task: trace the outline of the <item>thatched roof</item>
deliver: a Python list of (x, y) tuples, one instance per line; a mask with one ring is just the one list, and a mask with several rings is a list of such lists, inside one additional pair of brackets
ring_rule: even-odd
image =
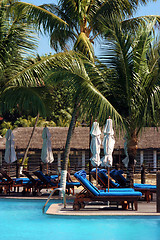
[[(51, 136), (52, 148), (56, 150), (60, 150), (64, 149), (66, 141), (68, 129), (67, 127), (48, 127), (51, 134)], [(89, 128), (87, 128), (77, 127), (73, 136), (71, 144), (71, 148), (74, 149), (87, 149), (89, 145), (89, 139), (88, 141), (89, 132)], [(33, 128), (31, 127), (20, 127), (13, 130), (15, 144), (15, 148), (20, 149), (25, 149), (29, 140)], [(31, 141), (30, 149), (34, 150), (39, 149), (41, 149), (43, 144), (42, 135), (43, 127), (36, 127), (33, 137)], [(5, 149), (5, 144), (6, 140), (5, 137), (1, 139), (0, 140), (0, 149)]]
[[(160, 148), (160, 127), (158, 130), (154, 128), (145, 128), (145, 132), (144, 130), (140, 135), (138, 145), (138, 149), (156, 149)], [(71, 143), (71, 150), (85, 150), (89, 149), (89, 128), (87, 127), (76, 127), (75, 130)], [(49, 127), (49, 130), (51, 134), (52, 148), (55, 150), (64, 150), (67, 135), (68, 129), (67, 127)], [(13, 130), (13, 132), (15, 139), (15, 148), (20, 149), (18, 150), (24, 149), (26, 148), (33, 128), (31, 127), (21, 127)], [(30, 149), (31, 150), (41, 149), (42, 147), (43, 140), (42, 139), (42, 135), (43, 127), (37, 127), (34, 134), (31, 142)], [(115, 147), (115, 149), (119, 149), (117, 148), (123, 149), (124, 143), (123, 137), (116, 137), (115, 135), (116, 140)], [(0, 150), (4, 150), (6, 141), (5, 137), (0, 139)], [(102, 137), (103, 139), (103, 134)]]

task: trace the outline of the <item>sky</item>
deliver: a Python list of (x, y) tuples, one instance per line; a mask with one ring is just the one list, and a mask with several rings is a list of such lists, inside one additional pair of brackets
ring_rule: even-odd
[[(139, 7), (136, 13), (136, 16), (153, 15), (160, 15), (160, 0), (158, 0), (155, 2), (150, 1), (146, 6), (139, 6)], [(39, 55), (50, 54), (50, 53), (54, 54), (54, 50), (50, 48), (49, 43), (49, 37), (40, 35), (39, 38), (39, 45), (37, 51), (37, 52)], [(56, 3), (56, 1), (50, 0), (22, 0), (25, 2), (31, 3), (36, 5), (40, 5), (46, 3)], [(100, 47), (100, 43), (99, 43), (95, 45), (95, 54), (97, 55), (99, 51)]]

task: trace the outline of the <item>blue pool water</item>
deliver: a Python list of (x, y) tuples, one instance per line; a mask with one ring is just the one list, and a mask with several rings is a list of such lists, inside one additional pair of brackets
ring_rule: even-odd
[[(110, 216), (104, 217), (101, 216), (97, 217), (58, 217), (47, 215), (42, 213), (42, 207), (46, 200), (20, 200), (0, 199), (0, 240), (139, 240), (160, 240), (160, 217), (155, 216), (153, 217), (134, 217), (130, 216), (126, 217), (114, 217)], [(49, 203), (52, 204), (53, 200)]]

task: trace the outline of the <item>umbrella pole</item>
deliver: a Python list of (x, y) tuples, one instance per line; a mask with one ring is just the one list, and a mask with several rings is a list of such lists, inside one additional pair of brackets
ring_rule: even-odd
[(110, 173), (109, 166), (108, 168), (108, 193), (109, 191), (109, 183)]
[(97, 164), (96, 167), (96, 188), (98, 184), (97, 181), (98, 174), (97, 173)]
[(48, 164), (47, 162), (46, 166), (47, 176), (48, 174)]
[(8, 174), (10, 177), (10, 164), (9, 162), (8, 169)]
[(11, 158), (11, 132), (10, 135), (10, 149), (9, 162), (9, 170), (8, 168), (9, 174), (8, 174), (10, 177), (10, 170)]

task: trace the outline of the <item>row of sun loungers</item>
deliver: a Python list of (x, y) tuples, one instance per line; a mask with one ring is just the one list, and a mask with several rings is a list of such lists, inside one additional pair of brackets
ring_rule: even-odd
[(115, 203), (116, 201), (117, 206), (120, 205), (122, 206), (122, 209), (128, 209), (130, 205), (132, 206), (132, 210), (137, 210), (138, 208), (137, 202), (138, 200), (142, 195), (142, 193), (130, 188), (129, 189), (125, 188), (126, 189), (115, 188), (109, 191), (109, 193), (107, 189), (103, 190), (100, 190), (95, 187), (86, 177), (86, 171), (82, 170), (78, 172), (74, 174), (74, 175), (84, 188), (81, 192), (77, 194), (75, 200), (74, 199), (73, 209), (75, 210), (79, 210), (82, 208), (84, 208), (86, 203), (93, 202), (101, 202), (105, 203), (109, 201), (110, 203), (114, 202)]
[[(23, 190), (22, 193), (25, 194), (29, 192), (32, 192), (33, 195), (39, 195), (41, 190), (44, 189), (55, 189), (59, 187), (60, 187), (60, 182), (58, 176), (58, 175), (47, 176), (40, 171), (35, 171), (32, 176), (28, 171), (23, 171), (23, 174), (27, 177), (25, 178), (11, 178), (6, 172), (1, 170), (0, 172), (1, 174), (0, 184), (1, 192), (3, 191), (6, 194), (10, 194), (10, 192), (17, 189), (17, 193), (18, 192), (20, 187), (24, 189)], [(70, 194), (72, 190), (72, 194), (74, 195), (74, 188), (80, 186), (80, 183), (78, 182), (74, 182), (70, 180), (66, 182), (66, 193)]]
[[(126, 179), (123, 175), (123, 171), (122, 170), (118, 170), (114, 169), (110, 171), (109, 186), (111, 188), (126, 188), (127, 184), (127, 180)], [(157, 189), (156, 185), (135, 183), (133, 184), (133, 188), (135, 191), (139, 191), (145, 196), (145, 200), (148, 202), (151, 200), (153, 192), (154, 193), (156, 193)], [(97, 174), (98, 182), (102, 187), (103, 188), (107, 188), (108, 186), (108, 181), (107, 170), (105, 169), (97, 169)], [(91, 173), (94, 178), (95, 180), (96, 178), (96, 169), (92, 169)]]
[[(137, 202), (140, 197), (144, 194), (148, 202), (152, 193), (156, 193), (156, 186), (147, 184), (134, 184), (134, 188), (127, 188), (126, 186), (127, 180), (125, 179), (121, 170), (114, 170), (110, 171), (109, 184), (110, 184), (108, 192), (108, 180), (107, 171), (104, 169), (97, 169), (97, 177), (96, 176), (96, 169), (92, 169), (91, 173), (95, 180), (98, 176), (98, 182), (101, 187), (100, 189), (96, 188), (86, 177), (86, 171), (82, 170), (74, 174), (74, 175), (78, 182), (74, 182), (69, 179), (66, 183), (66, 193), (70, 194), (71, 192), (74, 196), (74, 188), (82, 185), (83, 189), (80, 193), (76, 194), (76, 197), (74, 201), (73, 208), (74, 210), (78, 210), (85, 207), (88, 202), (101, 202), (105, 203), (109, 201), (111, 203), (113, 202), (117, 204), (117, 206), (121, 205), (123, 209), (127, 209), (131, 206), (133, 210), (137, 210)], [(51, 176), (45, 175), (40, 171), (33, 172), (34, 176), (27, 171), (23, 171), (23, 174), (27, 177), (23, 178), (12, 178), (4, 171), (0, 171), (1, 174), (0, 179), (0, 184), (1, 192), (10, 193), (13, 189), (18, 191), (21, 186), (23, 189), (23, 195), (29, 192), (35, 195), (39, 195), (42, 189), (55, 189), (60, 187), (59, 175), (53, 175)]]

